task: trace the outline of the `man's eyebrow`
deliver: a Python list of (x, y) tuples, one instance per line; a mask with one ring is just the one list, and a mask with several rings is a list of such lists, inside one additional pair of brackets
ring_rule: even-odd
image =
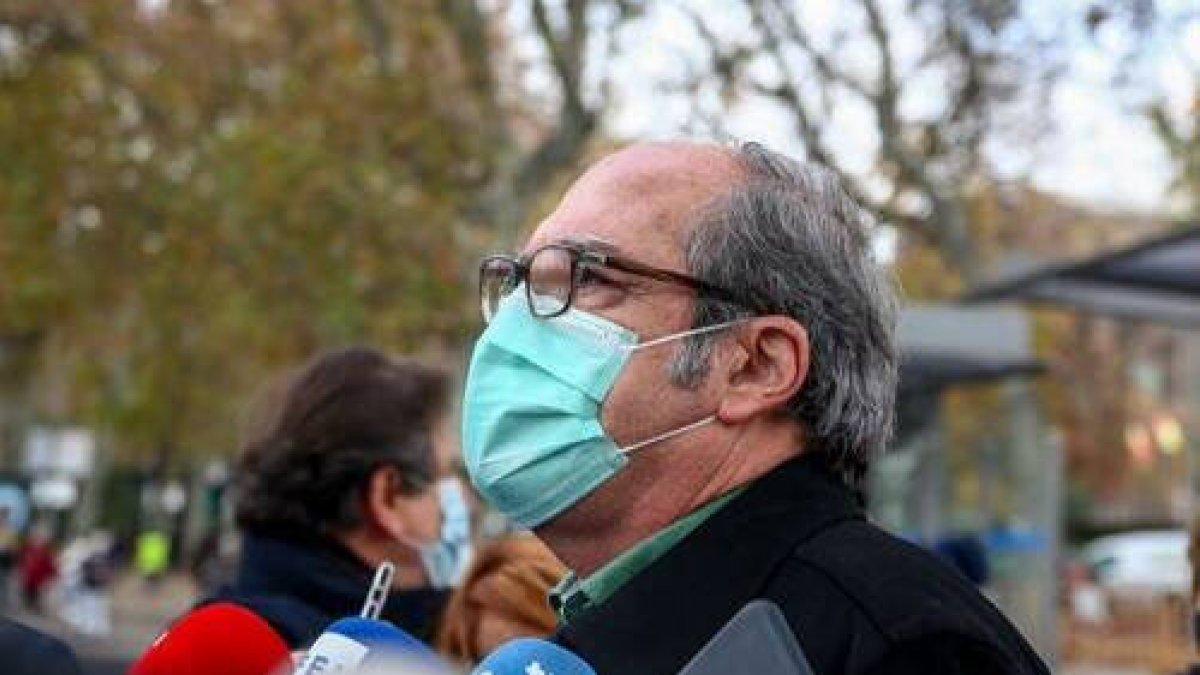
[(573, 246), (587, 251), (599, 253), (618, 255), (622, 253), (620, 247), (610, 241), (595, 237), (587, 236), (589, 237), (567, 237), (556, 240), (555, 243), (563, 244)]

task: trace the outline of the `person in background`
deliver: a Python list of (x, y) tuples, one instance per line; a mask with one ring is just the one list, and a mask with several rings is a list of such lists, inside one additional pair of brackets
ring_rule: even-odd
[(19, 545), (19, 533), (13, 522), (11, 509), (0, 505), (0, 613), (8, 609), (12, 571), (16, 564)]
[(95, 637), (103, 637), (111, 634), (111, 623), (109, 589), (115, 576), (115, 561), (113, 557), (113, 540), (111, 535), (104, 531), (95, 531), (85, 536), (79, 537), (64, 548), (60, 556), (60, 566), (62, 570), (60, 615), (64, 622), (80, 633)]
[(371, 348), (353, 347), (324, 353), (307, 364), (292, 381), (267, 424), (244, 445), (235, 475), (236, 521), (244, 536), (235, 580), (210, 598), (238, 603), (262, 616), (293, 649), (306, 649), (333, 620), (358, 614), (376, 567), (387, 560), (396, 565), (394, 586), (381, 617), (423, 640), (431, 640), (461, 556), (442, 550), (463, 537), (443, 537), (443, 512), (457, 512), (462, 491), (444, 487), (438, 449), (446, 411), (448, 381), (445, 373), (413, 361), (392, 359)]
[(235, 533), (214, 529), (202, 538), (190, 561), (189, 570), (202, 596), (211, 595), (232, 581), (236, 572), (238, 542)]
[(544, 637), (553, 632), (557, 619), (547, 600), (548, 591), (565, 575), (566, 569), (540, 541), (528, 534), (517, 534), (498, 539), (481, 548), (466, 573), (461, 584), (451, 595), (435, 644), (440, 652), (457, 662), (473, 665), (506, 641), (519, 637)]
[(0, 654), (5, 675), (81, 675), (81, 668), (70, 648), (57, 639), (6, 618), (0, 616)]
[(170, 562), (170, 542), (168, 538), (163, 532), (152, 529), (140, 534), (137, 538), (135, 546), (134, 563), (135, 568), (145, 583), (151, 587), (157, 586), (165, 575)]
[(39, 613), (45, 612), (43, 601), (45, 590), (58, 575), (58, 568), (50, 528), (44, 524), (37, 524), (32, 528), (26, 541), (20, 551), (18, 565), (19, 582), (23, 603), (28, 610)]
[(938, 556), (958, 571), (977, 588), (985, 588), (990, 579), (991, 571), (987, 556), (987, 549), (980, 537), (970, 533), (954, 533), (942, 537), (935, 541), (931, 550)]

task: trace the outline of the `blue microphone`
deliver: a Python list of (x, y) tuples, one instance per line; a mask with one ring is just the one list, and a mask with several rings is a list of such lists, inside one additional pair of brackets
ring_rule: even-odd
[(452, 672), (445, 662), (421, 641), (388, 622), (379, 619), (394, 573), (394, 565), (385, 562), (378, 568), (360, 616), (341, 619), (328, 626), (306, 654), (292, 675), (324, 675), (362, 673), (403, 673), (407, 675), (443, 675)]
[(531, 638), (521, 638), (507, 642), (488, 656), (472, 671), (472, 675), (596, 675), (596, 671), (579, 657), (564, 648), (543, 640)]

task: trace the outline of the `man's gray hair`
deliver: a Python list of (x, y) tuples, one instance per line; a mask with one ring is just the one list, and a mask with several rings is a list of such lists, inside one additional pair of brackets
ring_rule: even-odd
[[(828, 466), (850, 486), (859, 488), (872, 458), (883, 451), (891, 436), (897, 376), (897, 360), (894, 335), (896, 297), (888, 275), (873, 257), (869, 236), (872, 219), (847, 193), (833, 173), (816, 165), (796, 162), (755, 143), (744, 144), (733, 151), (744, 168), (744, 182), (705, 211), (686, 244), (685, 257), (691, 274), (731, 291), (756, 311), (704, 296), (697, 300), (693, 325), (701, 327), (759, 314), (786, 315), (806, 328), (810, 345), (810, 366), (802, 389), (787, 403), (786, 412), (803, 426), (807, 452), (819, 454)], [(679, 386), (695, 386), (707, 372), (716, 334), (697, 335), (685, 342), (669, 366), (672, 379)]]

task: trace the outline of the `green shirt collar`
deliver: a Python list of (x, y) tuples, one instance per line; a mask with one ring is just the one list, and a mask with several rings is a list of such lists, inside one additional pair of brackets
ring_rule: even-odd
[(574, 572), (570, 572), (550, 591), (550, 603), (564, 624), (592, 607), (602, 604), (622, 586), (667, 552), (742, 491), (738, 489), (725, 494), (699, 508), (624, 551), (585, 579), (579, 579)]

